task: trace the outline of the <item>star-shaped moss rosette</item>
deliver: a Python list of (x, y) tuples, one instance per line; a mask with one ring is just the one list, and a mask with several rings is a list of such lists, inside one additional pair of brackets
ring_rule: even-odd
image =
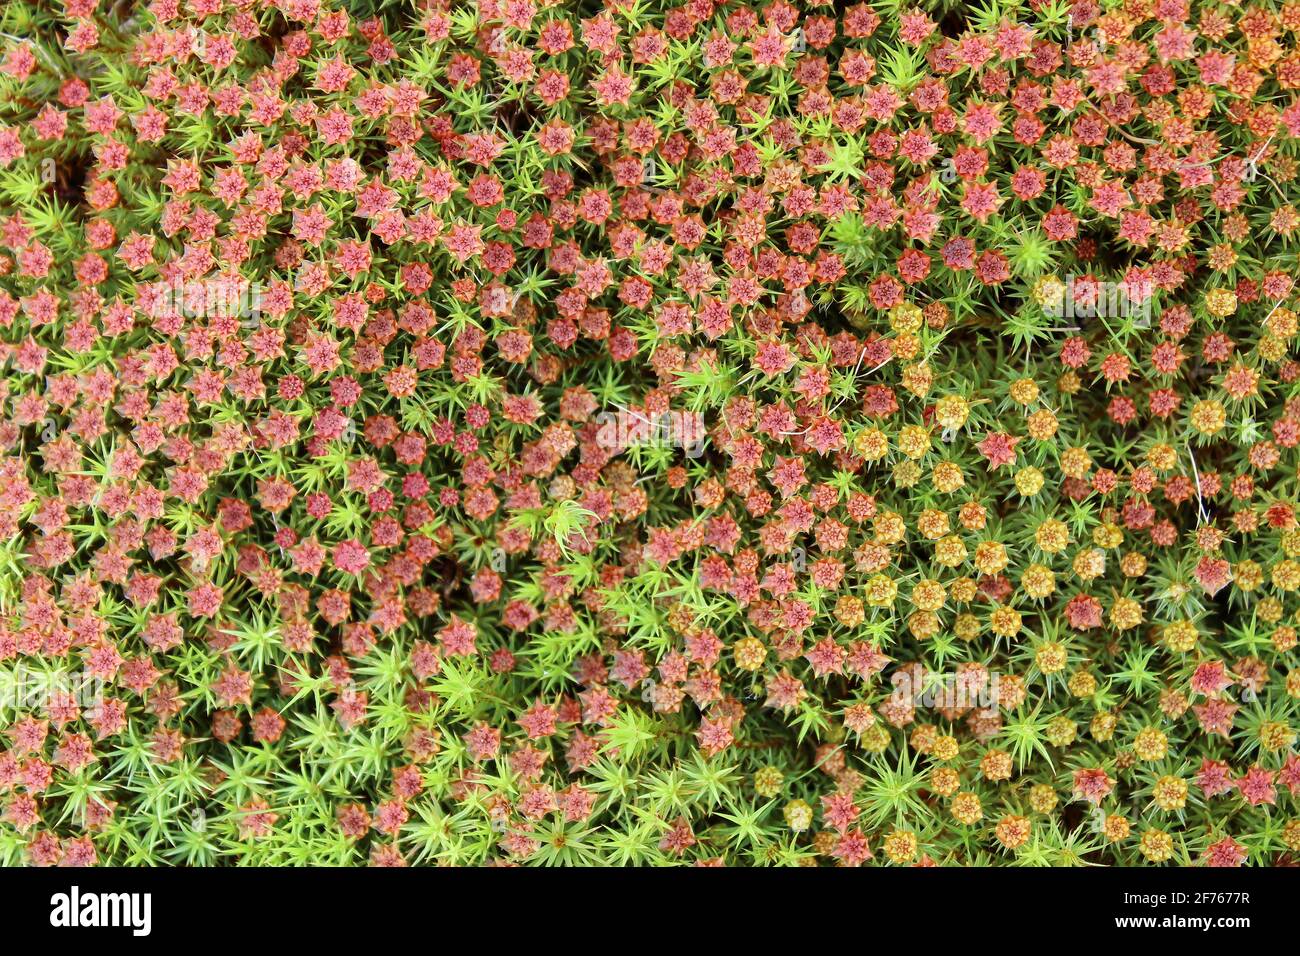
[(6, 385), (0, 431), (0, 864), (1285, 864), (1299, 854), (1296, 627), (1300, 558), (1296, 505), (1300, 362), (1295, 361), (1300, 2), (808, 2), (501, 2), (11, 1), (0, 7), (0, 318)]

